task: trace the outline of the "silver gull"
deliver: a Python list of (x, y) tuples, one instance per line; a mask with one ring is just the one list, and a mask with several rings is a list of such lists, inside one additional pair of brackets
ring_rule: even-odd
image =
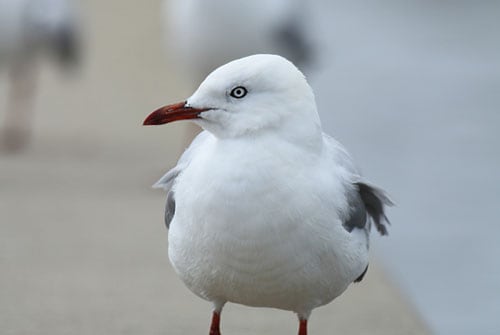
[(356, 168), (346, 150), (335, 140), (322, 132), (313, 92), (302, 73), (288, 60), (276, 55), (255, 55), (233, 61), (215, 70), (201, 84), (194, 94), (185, 101), (160, 108), (146, 118), (144, 125), (157, 125), (180, 120), (190, 120), (204, 129), (183, 154), (175, 167), (165, 174), (154, 186), (168, 191), (165, 219), (168, 228), (169, 258), (178, 275), (190, 290), (214, 305), (210, 335), (220, 334), (220, 315), (226, 302), (259, 307), (271, 307), (295, 312), (299, 320), (299, 335), (307, 335), (307, 321), (314, 308), (327, 304), (344, 292), (351, 283), (360, 281), (367, 271), (369, 260), (369, 235), (372, 224), (383, 235), (387, 234), (385, 206), (393, 204), (382, 190), (365, 181)]

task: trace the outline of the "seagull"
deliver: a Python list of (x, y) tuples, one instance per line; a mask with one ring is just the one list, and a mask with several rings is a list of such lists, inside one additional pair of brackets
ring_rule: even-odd
[(0, 0), (0, 70), (7, 72), (10, 80), (10, 89), (4, 127), (4, 139), (8, 148), (15, 150), (25, 145), (30, 131), (28, 126), (33, 106), (38, 70), (37, 61), (45, 54), (52, 57), (64, 68), (70, 68), (77, 63), (79, 52), (79, 39), (77, 11), (72, 0)]
[(210, 335), (219, 335), (221, 311), (227, 302), (257, 307), (269, 307), (295, 312), (299, 320), (299, 335), (307, 335), (307, 321), (314, 308), (327, 304), (344, 292), (351, 283), (361, 281), (367, 271), (369, 260), (369, 235), (372, 224), (382, 236), (387, 234), (385, 207), (393, 204), (385, 192), (363, 179), (346, 151), (339, 142), (322, 132), (313, 92), (302, 73), (289, 60), (277, 55), (259, 54), (231, 61), (212, 72), (186, 101), (159, 108), (145, 119), (144, 125), (158, 125), (181, 120), (192, 121), (204, 129), (182, 155), (176, 166), (166, 173), (154, 186), (167, 191), (165, 221), (168, 228), (168, 254), (175, 271), (190, 290), (213, 305)]
[(255, 53), (276, 53), (288, 58), (300, 67), (310, 64), (312, 59), (312, 38), (307, 28), (308, 19), (306, 2), (302, 0), (214, 0), (210, 1), (200, 0), (164, 0), (163, 5), (164, 38), (169, 51), (173, 45), (177, 51), (174, 60), (196, 85), (210, 72), (217, 67), (231, 60)]

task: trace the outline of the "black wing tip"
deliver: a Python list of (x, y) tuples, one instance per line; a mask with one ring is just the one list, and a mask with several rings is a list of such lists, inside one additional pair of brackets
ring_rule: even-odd
[(367, 265), (363, 272), (354, 280), (354, 283), (358, 283), (362, 281), (367, 272), (369, 265)]
[(374, 222), (376, 228), (380, 235), (385, 236), (389, 235), (389, 233), (386, 227), (391, 225), (391, 223), (384, 212), (382, 212), (380, 217), (377, 218), (373, 217), (370, 213), (371, 218)]
[(385, 206), (394, 206), (394, 203), (383, 190), (371, 185), (365, 183), (359, 182), (355, 184), (357, 184), (359, 191), (361, 197), (370, 218), (373, 222), (378, 232), (383, 236), (389, 235), (388, 234), (387, 226), (391, 224), (385, 213)]
[[(375, 226), (377, 230), (380, 234), (380, 235), (384, 236), (388, 236), (389, 234), (388, 230), (387, 229), (386, 225), (379, 222), (375, 221)], [(387, 224), (389, 224), (391, 223), (387, 221)]]

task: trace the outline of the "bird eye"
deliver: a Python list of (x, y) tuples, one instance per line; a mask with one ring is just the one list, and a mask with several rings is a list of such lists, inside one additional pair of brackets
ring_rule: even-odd
[(238, 99), (242, 98), (247, 94), (247, 90), (246, 88), (242, 86), (238, 86), (233, 89), (232, 90), (230, 93), (231, 96)]

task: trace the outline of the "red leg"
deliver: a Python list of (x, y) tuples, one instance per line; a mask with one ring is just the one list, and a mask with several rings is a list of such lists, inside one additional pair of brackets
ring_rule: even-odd
[(298, 335), (307, 335), (307, 319), (300, 319), (299, 322), (299, 330)]
[(209, 335), (221, 335), (220, 330), (220, 313), (214, 311), (212, 317), (212, 318)]

